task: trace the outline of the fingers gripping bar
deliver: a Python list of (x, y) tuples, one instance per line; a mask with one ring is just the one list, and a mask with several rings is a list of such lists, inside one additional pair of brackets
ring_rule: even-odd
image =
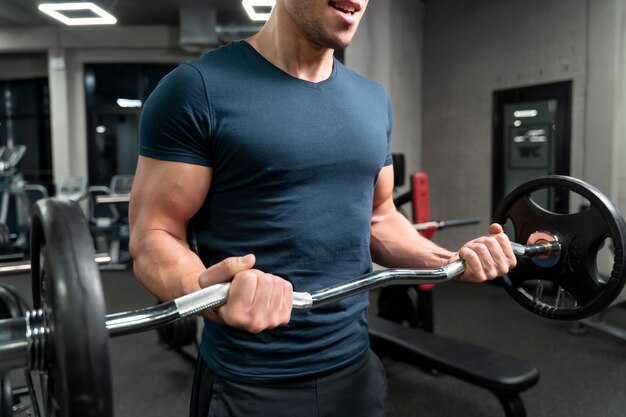
[[(457, 260), (439, 268), (431, 269), (390, 269), (375, 271), (336, 285), (312, 292), (293, 292), (293, 309), (308, 309), (317, 307), (370, 290), (392, 284), (435, 284), (459, 278), (465, 271), (465, 261)], [(204, 310), (222, 305), (227, 301), (230, 283), (223, 283), (213, 285), (169, 302), (139, 310), (106, 315), (106, 327), (112, 336), (147, 330), (158, 327), (180, 318), (196, 314)], [(557, 242), (549, 242), (530, 245), (523, 245), (512, 242), (513, 251), (517, 257), (549, 256), (559, 254), (562, 246)]]

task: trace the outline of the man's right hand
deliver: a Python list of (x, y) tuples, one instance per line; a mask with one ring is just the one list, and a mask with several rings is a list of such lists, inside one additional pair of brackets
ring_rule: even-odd
[(207, 311), (207, 317), (213, 320), (254, 333), (284, 325), (290, 322), (293, 299), (293, 289), (291, 283), (277, 276), (252, 268), (256, 261), (254, 255), (249, 254), (243, 257), (230, 257), (212, 266), (201, 273), (198, 281), (201, 288), (223, 282), (232, 281), (227, 302), (219, 308)]

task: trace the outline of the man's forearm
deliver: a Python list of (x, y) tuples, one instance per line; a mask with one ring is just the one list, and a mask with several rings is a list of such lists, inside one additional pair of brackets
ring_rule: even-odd
[(132, 243), (130, 250), (134, 260), (134, 273), (141, 283), (153, 294), (162, 301), (170, 300), (199, 290), (198, 275), (206, 269), (199, 257), (189, 248), (187, 243), (176, 238), (165, 231), (157, 230), (147, 233), (138, 241)]
[(371, 242), (370, 247), (373, 261), (382, 266), (400, 268), (436, 268), (448, 263), (453, 253), (437, 245), (419, 234), (405, 217), (396, 210), (377, 217), (373, 218), (371, 229)]

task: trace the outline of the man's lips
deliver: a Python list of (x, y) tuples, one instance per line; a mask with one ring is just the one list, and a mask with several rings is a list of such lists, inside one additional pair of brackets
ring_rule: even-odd
[(342, 12), (350, 15), (354, 15), (354, 13), (361, 11), (361, 6), (359, 3), (350, 1), (330, 1), (329, 5), (334, 8)]

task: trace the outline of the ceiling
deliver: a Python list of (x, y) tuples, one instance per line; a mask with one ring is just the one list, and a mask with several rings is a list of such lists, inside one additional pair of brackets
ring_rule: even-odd
[[(236, 0), (91, 0), (96, 4), (116, 17), (119, 25), (177, 25), (179, 21), (178, 11), (182, 8), (214, 8), (217, 12), (218, 23), (223, 25), (232, 24), (247, 24), (251, 23), (244, 11), (240, 1)], [(63, 25), (37, 10), (37, 5), (43, 2), (49, 3), (58, 2), (58, 0), (0, 0), (0, 28), (26, 26)]]

